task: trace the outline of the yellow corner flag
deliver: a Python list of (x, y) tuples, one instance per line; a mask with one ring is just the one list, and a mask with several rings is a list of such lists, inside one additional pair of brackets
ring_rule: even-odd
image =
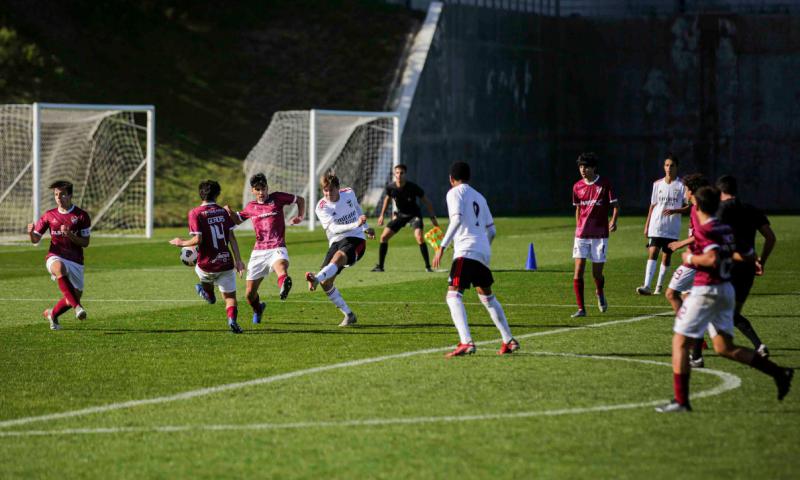
[(438, 226), (433, 226), (429, 231), (425, 233), (424, 238), (432, 248), (437, 251), (441, 248), (441, 243), (444, 237), (444, 233), (442, 231)]

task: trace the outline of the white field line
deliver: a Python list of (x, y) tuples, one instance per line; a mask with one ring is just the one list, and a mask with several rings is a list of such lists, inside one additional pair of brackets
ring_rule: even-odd
[[(93, 299), (90, 297), (82, 297), (83, 301), (88, 305), (92, 303), (185, 303), (189, 304), (194, 303), (205, 303), (201, 300), (196, 298), (192, 299), (99, 299)], [(418, 305), (422, 306), (441, 305), (445, 304), (441, 301), (432, 301), (428, 302), (420, 301), (371, 301), (347, 300), (347, 304), (404, 305)], [(551, 304), (529, 303), (511, 303), (501, 302), (504, 307), (562, 307), (577, 308), (575, 304)], [(0, 302), (52, 302), (54, 297), (48, 298), (0, 298)], [(305, 304), (329, 304), (330, 300), (286, 300), (281, 302), (273, 301), (267, 306), (285, 303), (290, 304), (294, 303)], [(609, 308), (663, 309), (665, 305), (617, 305), (612, 303)], [(483, 305), (479, 302), (464, 302), (465, 305)]]
[[(452, 346), (406, 352), (377, 357), (355, 360), (301, 370), (255, 379), (178, 393), (172, 395), (114, 403), (58, 413), (27, 417), (0, 421), (0, 429), (25, 424), (75, 417), (104, 412), (190, 399), (248, 387), (273, 383), (280, 381), (338, 369), (358, 366), (431, 353), (436, 353), (450, 350)], [(516, 337), (520, 339), (578, 331), (636, 322), (667, 314), (672, 315), (672, 311), (624, 319), (605, 322), (578, 327), (563, 328), (526, 334)], [(496, 343), (496, 340), (476, 342), (476, 346)]]
[[(132, 433), (167, 433), (197, 431), (236, 431), (306, 429), (399, 425), (496, 420), (606, 412), (654, 406), (667, 403), (666, 399), (652, 401), (562, 409), (487, 414), (471, 415), (363, 419), (359, 420), (279, 423), (170, 425), (146, 427), (120, 427), (80, 428), (52, 430), (0, 431), (0, 437), (18, 437), (68, 435), (86, 435)], [(692, 395), (692, 399), (714, 396), (740, 387), (741, 379), (737, 376), (726, 372), (710, 369), (700, 369), (695, 372), (717, 376), (723, 383), (715, 387)], [(670, 367), (670, 363), (619, 357), (600, 356), (536, 351), (530, 353), (534, 355), (580, 358), (599, 360), (620, 361)]]

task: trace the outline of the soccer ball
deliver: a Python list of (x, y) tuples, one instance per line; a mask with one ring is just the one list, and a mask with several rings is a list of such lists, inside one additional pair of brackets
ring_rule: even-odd
[(198, 253), (197, 247), (182, 247), (180, 255), (180, 259), (184, 265), (191, 267), (197, 265)]

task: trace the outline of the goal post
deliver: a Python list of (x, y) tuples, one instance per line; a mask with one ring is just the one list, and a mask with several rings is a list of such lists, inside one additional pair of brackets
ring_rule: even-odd
[(24, 234), (26, 224), (36, 220), (54, 204), (47, 186), (57, 180), (67, 180), (74, 184), (73, 202), (91, 215), (94, 232), (104, 235), (139, 236), (152, 237), (153, 225), (155, 142), (155, 107), (148, 105), (108, 105), (36, 103), (30, 105), (0, 105), (0, 154), (2, 158), (0, 173), (0, 237), (16, 237)]
[(276, 112), (263, 136), (248, 155), (244, 163), (245, 181), (243, 192), (243, 204), (253, 200), (249, 184), (250, 175), (261, 172), (267, 176), (270, 191), (284, 191), (301, 195), (307, 199), (306, 219), (309, 230), (313, 230), (316, 223), (314, 210), (320, 194), (318, 181), (321, 174), (331, 168), (335, 171), (343, 186), (348, 186), (354, 189), (364, 210), (368, 211), (379, 207), (385, 185), (391, 176), (392, 167), (400, 163), (399, 116), (397, 112), (344, 111), (312, 109), (312, 110)]

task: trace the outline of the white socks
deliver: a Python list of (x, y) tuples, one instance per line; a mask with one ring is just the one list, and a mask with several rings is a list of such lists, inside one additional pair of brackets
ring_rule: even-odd
[(466, 344), (472, 341), (471, 336), (467, 322), (467, 317), (465, 308), (462, 299), (462, 294), (456, 291), (448, 291), (446, 298), (446, 302), (450, 310), (452, 318), (459, 335), (461, 344)]
[(649, 288), (655, 271), (657, 260), (653, 260), (647, 259), (646, 269), (644, 283), (644, 287)]
[(315, 276), (320, 283), (338, 274), (338, 267), (334, 264), (329, 264), (322, 268)]
[(504, 343), (508, 343), (512, 338), (511, 332), (501, 305), (494, 295), (486, 296), (478, 294), (478, 296), (488, 312), (493, 322), (500, 332)]
[(665, 277), (669, 271), (669, 266), (666, 266), (662, 263), (659, 270), (657, 281), (657, 287), (662, 287), (663, 283)]
[(325, 292), (334, 305), (342, 311), (346, 315), (350, 314), (352, 311), (344, 300), (341, 294), (335, 286), (330, 291)]

